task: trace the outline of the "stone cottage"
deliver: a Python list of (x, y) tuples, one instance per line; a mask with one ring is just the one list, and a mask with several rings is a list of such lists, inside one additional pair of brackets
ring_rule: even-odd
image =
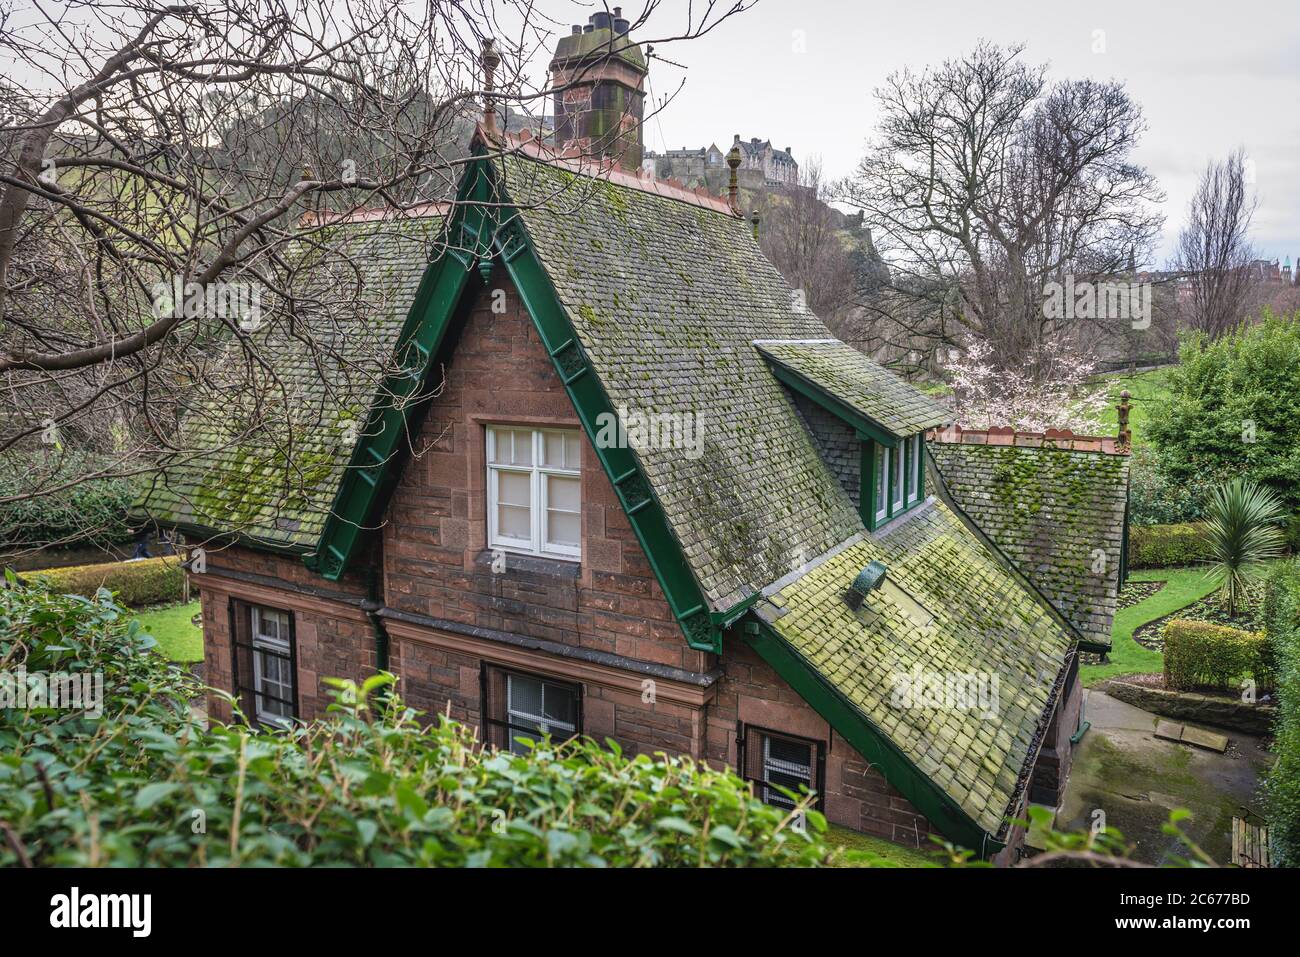
[[(362, 310), (318, 337), (272, 325), (256, 334), (286, 393), (267, 412), (292, 426), (295, 448), (259, 440), (258, 424), (206, 417), (210, 454), (168, 464), (143, 495), (138, 509), (203, 550), (192, 579), (202, 594), (207, 682), (234, 695), (246, 719), (270, 726), (317, 717), (328, 702), (324, 679), (391, 671), (409, 704), (475, 725), (486, 744), (519, 750), (543, 734), (614, 739), (630, 752), (673, 752), (737, 769), (765, 800), (785, 806), (806, 789), (832, 822), (915, 847), (936, 834), (1001, 862), (1015, 858), (1024, 836), (1013, 823), (1029, 800), (1055, 804), (1068, 774), (1070, 738), (1079, 724), (1079, 651), (1105, 652), (1122, 568), (1128, 461), (1121, 441), (948, 430), (948, 410), (831, 335), (760, 252), (752, 226), (729, 202), (625, 169), (626, 130), (610, 162), (595, 164), (496, 130), (489, 110), (452, 205), (411, 215), (360, 213), (331, 226), (357, 269)], [(199, 413), (224, 401), (213, 390), (195, 399)], [(213, 718), (231, 718), (225, 699), (212, 697)], [(323, 264), (315, 282), (337, 281)]]

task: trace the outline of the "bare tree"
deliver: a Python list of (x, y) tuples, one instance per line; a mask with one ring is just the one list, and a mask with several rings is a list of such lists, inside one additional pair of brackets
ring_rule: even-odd
[(1180, 233), (1176, 265), (1185, 275), (1188, 290), (1184, 322), (1214, 338), (1234, 328), (1245, 316), (1252, 291), (1252, 280), (1248, 266), (1255, 256), (1247, 235), (1258, 202), (1247, 187), (1247, 160), (1244, 150), (1239, 148), (1221, 162), (1210, 161), (1204, 170), (1189, 205), (1187, 222)]
[[(357, 342), (352, 333), (376, 305), (364, 298), (360, 278), (373, 247), (336, 223), (356, 210), (385, 209), (373, 228), (410, 235), (400, 224), (451, 203), (485, 99), (481, 61), (484, 42), (496, 38), (495, 114), (539, 115), (558, 88), (529, 80), (529, 64), (555, 40), (558, 24), (542, 15), (531, 0), (432, 0), (416, 5), (390, 0), (218, 0), (201, 4), (152, 0), (66, 0), (36, 5), (18, 21), (0, 9), (0, 58), (8, 83), (0, 83), (0, 471), (21, 479), (0, 489), (0, 505), (53, 494), (91, 480), (151, 475), (161, 456), (179, 463), (255, 431), (284, 462), (284, 482), (309, 484), (312, 470), (294, 466), (303, 445), (290, 420), (304, 401), (329, 402), (279, 375), (267, 351), (295, 341), (352, 394), (376, 394), (390, 368), (389, 341)], [(646, 47), (699, 38), (753, 0), (708, 0), (683, 12), (660, 12), (660, 0), (648, 0), (631, 26)], [(218, 407), (193, 405), (193, 386), (200, 381), (226, 398)], [(422, 255), (437, 257), (436, 233), (423, 238)], [(250, 327), (247, 299), (255, 297), (259, 317)]]
[(893, 74), (876, 93), (881, 115), (877, 135), (855, 174), (843, 185), (840, 197), (864, 210), (893, 276), (891, 287), (866, 305), (876, 316), (882, 339), (900, 350), (930, 354), (973, 334), (991, 343), (993, 362), (1019, 369), (1065, 326), (1042, 309), (1045, 286), (1070, 274), (1083, 281), (1116, 273), (1149, 248), (1162, 222), (1152, 205), (1163, 198), (1150, 175), (1131, 158), (1145, 126), (1140, 109), (1120, 84), (1081, 80), (1047, 81), (1046, 68), (1023, 62), (1021, 45), (1005, 48), (984, 42), (968, 55), (916, 73), (909, 69)]
[(842, 216), (829, 206), (830, 195), (819, 156), (809, 157), (800, 169), (798, 185), (793, 189), (774, 191), (769, 195), (760, 236), (760, 246), (790, 285), (803, 293), (808, 309), (832, 324), (854, 300), (854, 281), (850, 255), (849, 239), (841, 225)]

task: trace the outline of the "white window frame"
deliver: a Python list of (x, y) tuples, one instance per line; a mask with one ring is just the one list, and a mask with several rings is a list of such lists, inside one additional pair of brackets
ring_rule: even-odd
[(877, 442), (876, 446), (878, 459), (875, 465), (876, 473), (873, 479), (876, 499), (875, 504), (875, 516), (877, 524), (884, 522), (889, 517), (889, 507), (890, 497), (889, 478), (891, 474), (891, 449)]
[(924, 448), (922, 444), (923, 436), (919, 434), (908, 439), (910, 457), (908, 464), (908, 489), (906, 502), (908, 506), (916, 504), (919, 498), (924, 455)]
[(890, 515), (900, 514), (904, 510), (906, 495), (905, 489), (907, 468), (904, 442), (899, 442), (895, 449), (890, 463), (889, 486)]
[[(582, 455), (581, 431), (576, 429), (546, 428), (502, 425), (486, 427), (488, 544), (489, 548), (572, 561), (581, 561), (581, 541), (575, 546), (548, 543), (548, 475), (579, 479), (579, 507), (577, 512), (580, 541), (582, 533), (581, 488), (581, 467), (568, 467), (567, 459), (565, 467), (543, 466), (545, 435), (579, 436), (578, 450), (579, 460)], [(525, 474), (529, 476), (530, 541), (526, 543), (519, 539), (502, 536), (498, 528), (499, 484), (498, 478), (501, 473)], [(531, 466), (494, 464), (498, 432), (532, 432)]]
[[(267, 678), (264, 672), (264, 653), (270, 652), (278, 657), (285, 668), (290, 669), (294, 667), (290, 636), (291, 632), (290, 612), (252, 604), (250, 608), (254, 704), (255, 715), (259, 723), (287, 726), (292, 722), (296, 710), (295, 693), (295, 675), (289, 674), (287, 684)], [(264, 620), (273, 616), (276, 623), (276, 636), (263, 633)], [(287, 705), (280, 701), (264, 700), (263, 686), (268, 685), (267, 692), (294, 703)], [(290, 713), (286, 715), (268, 709), (287, 707)]]

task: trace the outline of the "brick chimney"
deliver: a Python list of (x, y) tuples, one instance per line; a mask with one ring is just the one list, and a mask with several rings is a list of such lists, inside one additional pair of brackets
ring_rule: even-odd
[(644, 84), (648, 69), (642, 50), (628, 37), (629, 21), (622, 17), (621, 7), (614, 7), (612, 14), (602, 10), (591, 15), (586, 26), (573, 26), (572, 33), (559, 39), (550, 67), (554, 95), (555, 136), (559, 149), (576, 149), (584, 155), (608, 157), (625, 169), (636, 170), (641, 166), (643, 151), (642, 129)]

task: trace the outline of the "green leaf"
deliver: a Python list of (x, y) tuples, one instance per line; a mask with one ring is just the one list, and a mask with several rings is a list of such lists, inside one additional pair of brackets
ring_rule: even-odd
[(152, 807), (162, 800), (180, 789), (181, 784), (170, 782), (153, 782), (140, 789), (135, 796), (134, 805), (137, 810), (145, 810)]

